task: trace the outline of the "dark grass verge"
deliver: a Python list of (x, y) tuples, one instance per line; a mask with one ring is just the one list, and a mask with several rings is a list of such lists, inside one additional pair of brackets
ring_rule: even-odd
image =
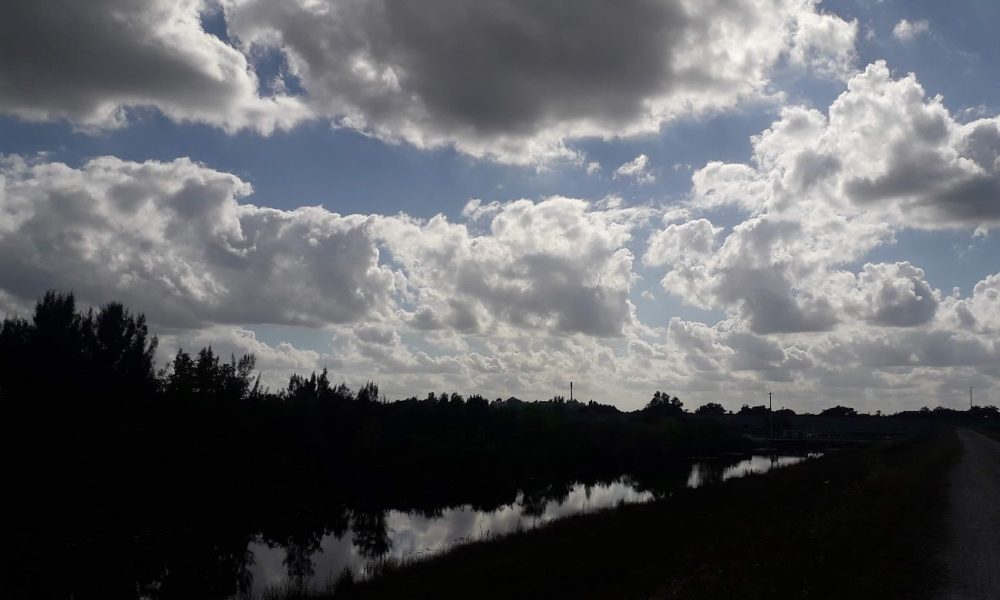
[(748, 487), (733, 490), (735, 502), (745, 500), (757, 517), (736, 536), (719, 536), (719, 530), (694, 543), (680, 568), (656, 591), (655, 598), (931, 598), (944, 575), (936, 557), (946, 540), (947, 476), (961, 449), (953, 430), (928, 438), (912, 439), (840, 454), (792, 472), (777, 474), (770, 504), (765, 493)]
[(941, 574), (934, 558), (945, 537), (944, 513), (947, 471), (960, 452), (957, 437), (949, 430), (940, 434), (844, 450), (763, 476), (685, 492), (663, 502), (622, 507), (599, 513), (567, 518), (538, 529), (462, 546), (427, 560), (383, 567), (376, 578), (340, 586), (335, 598), (661, 598), (665, 599), (764, 598), (930, 598)]
[(1000, 442), (1000, 428), (996, 427), (977, 426), (973, 426), (974, 430), (995, 440)]

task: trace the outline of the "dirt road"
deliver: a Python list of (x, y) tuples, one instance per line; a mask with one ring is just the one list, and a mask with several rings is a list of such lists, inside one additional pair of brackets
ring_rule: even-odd
[(967, 430), (960, 430), (958, 434), (962, 444), (962, 455), (950, 476), (948, 521), (950, 530), (949, 546), (944, 556), (948, 577), (943, 598), (949, 600), (1000, 599), (1000, 443), (983, 435)]

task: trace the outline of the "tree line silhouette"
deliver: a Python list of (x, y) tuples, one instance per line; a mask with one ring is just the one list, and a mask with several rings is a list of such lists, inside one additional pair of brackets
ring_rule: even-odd
[[(287, 548), (289, 573), (304, 572), (322, 536), (351, 528), (363, 551), (374, 557), (386, 551), (386, 509), (434, 511), (461, 504), (488, 509), (511, 503), (520, 491), (529, 508), (565, 494), (574, 481), (609, 481), (630, 472), (636, 481), (683, 473), (678, 467), (686, 457), (749, 448), (741, 431), (725, 426), (723, 406), (711, 402), (688, 414), (679, 398), (657, 391), (645, 408), (626, 414), (612, 405), (563, 399), (535, 402), (442, 392), (387, 402), (372, 381), (353, 391), (344, 383), (333, 383), (328, 372), (291, 375), (286, 387), (275, 392), (262, 387), (253, 355), (223, 359), (208, 346), (193, 354), (180, 349), (165, 369), (156, 369), (157, 341), (142, 316), (115, 302), (87, 311), (78, 310), (73, 294), (49, 292), (37, 303), (31, 320), (9, 315), (0, 325), (0, 408), (6, 484), (11, 502), (5, 518), (10, 537), (1, 557), (15, 575), (0, 579), (7, 597), (75, 598), (150, 597), (227, 597), (247, 576), (247, 544), (252, 538)], [(761, 407), (744, 406), (739, 415), (760, 414)], [(996, 417), (995, 407), (981, 408), (983, 418)]]
[[(116, 302), (81, 312), (72, 294), (49, 292), (37, 304), (30, 320), (10, 315), (0, 325), (0, 406), (4, 412), (2, 441), (12, 505), (6, 520), (13, 537), (4, 552), (17, 577), (3, 582), (28, 597), (88, 597), (87, 591), (63, 587), (73, 581), (90, 581), (89, 597), (134, 597), (137, 580), (157, 582), (157, 598), (184, 597), (169, 590), (217, 590), (220, 597), (245, 575), (246, 542), (253, 534), (286, 547), (314, 548), (323, 534), (350, 526), (375, 555), (385, 544), (383, 511), (410, 505), (432, 511), (445, 504), (496, 505), (512, 501), (518, 490), (536, 489), (540, 499), (576, 480), (612, 479), (624, 472), (660, 469), (664, 463), (711, 448), (744, 444), (715, 423), (679, 424), (676, 412), (627, 414), (612, 406), (556, 398), (542, 403), (443, 393), (386, 402), (372, 381), (355, 391), (343, 383), (333, 384), (327, 371), (290, 377), (287, 387), (273, 392), (261, 386), (253, 355), (223, 359), (208, 346), (192, 354), (181, 349), (162, 371), (155, 366), (157, 343), (144, 318)], [(129, 564), (99, 566), (111, 556)], [(53, 577), (52, 562), (61, 558), (60, 577)], [(95, 583), (91, 571), (104, 573), (105, 583)]]
[(543, 402), (523, 402), (515, 398), (490, 401), (481, 396), (445, 392), (390, 402), (380, 396), (377, 384), (370, 382), (353, 392), (345, 383), (333, 384), (326, 370), (306, 376), (293, 373), (285, 390), (272, 391), (262, 388), (252, 355), (222, 359), (208, 346), (193, 354), (179, 350), (167, 367), (157, 373), (154, 360), (157, 343), (143, 317), (114, 302), (86, 312), (77, 311), (73, 295), (50, 292), (38, 302), (32, 320), (8, 316), (0, 327), (0, 397), (22, 442), (37, 449), (36, 459), (60, 449), (82, 456), (95, 447), (113, 454), (175, 463), (198, 450), (198, 462), (232, 473), (236, 464), (253, 461), (257, 472), (272, 466), (310, 476), (391, 479), (413, 476), (431, 465), (463, 479), (480, 474), (484, 465), (490, 466), (490, 477), (545, 474), (623, 465), (666, 457), (678, 448), (718, 442), (722, 432), (710, 424), (678, 429), (668, 418), (682, 415), (680, 400), (657, 392), (649, 405), (635, 416), (611, 406), (556, 398)]

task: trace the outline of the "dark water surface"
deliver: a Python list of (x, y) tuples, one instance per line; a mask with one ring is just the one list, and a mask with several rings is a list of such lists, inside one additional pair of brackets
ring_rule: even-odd
[(256, 485), (257, 493), (222, 495), (205, 491), (197, 485), (156, 487), (155, 478), (143, 492), (122, 489), (128, 499), (115, 504), (115, 510), (100, 511), (94, 504), (108, 499), (107, 491), (88, 500), (87, 490), (59, 496), (53, 504), (13, 513), (21, 522), (0, 562), (0, 598), (143, 598), (148, 600), (262, 598), (279, 587), (324, 589), (347, 568), (356, 575), (370, 573), (386, 561), (419, 559), (460, 544), (533, 527), (574, 514), (668, 498), (678, 492), (791, 465), (820, 455), (789, 452), (774, 454), (760, 452), (665, 463), (625, 475), (508, 480), (485, 473), (475, 481), (429, 470), (414, 472), (408, 480), (390, 480), (373, 473), (368, 485), (331, 486), (306, 478), (281, 485)]
[(537, 486), (519, 490), (511, 502), (493, 507), (475, 506), (468, 504), (445, 507), (429, 511), (391, 509), (377, 513), (349, 512), (344, 528), (315, 537), (306, 544), (283, 545), (255, 536), (248, 546), (243, 581), (243, 596), (258, 597), (266, 590), (297, 580), (322, 589), (347, 567), (362, 574), (373, 560), (422, 558), (456, 545), (519, 529), (528, 529), (565, 516), (627, 504), (647, 502), (666, 497), (681, 488), (695, 488), (791, 465), (822, 455), (818, 453), (798, 454), (757, 454), (696, 460), (664, 478), (640, 479), (626, 476), (610, 481)]

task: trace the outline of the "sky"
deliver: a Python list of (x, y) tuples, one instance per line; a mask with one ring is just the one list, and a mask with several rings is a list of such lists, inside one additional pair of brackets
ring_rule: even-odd
[(284, 0), (55, 0), (13, 3), (0, 23), (0, 314), (29, 316), (34, 302), (49, 289), (73, 291), (83, 307), (117, 300), (146, 315), (160, 342), (157, 360), (165, 366), (179, 348), (255, 355), (265, 384), (280, 390), (291, 373), (323, 370), (355, 387), (373, 379), (390, 399), (444, 391), (536, 400), (569, 394), (629, 409), (642, 407), (657, 389), (679, 396), (689, 408), (716, 401), (731, 409), (767, 401), (804, 412), (841, 404), (872, 411), (967, 406), (971, 385), (978, 404), (1000, 404), (1000, 37), (1000, 6), (991, 0), (644, 0), (559, 2), (554, 0)]

